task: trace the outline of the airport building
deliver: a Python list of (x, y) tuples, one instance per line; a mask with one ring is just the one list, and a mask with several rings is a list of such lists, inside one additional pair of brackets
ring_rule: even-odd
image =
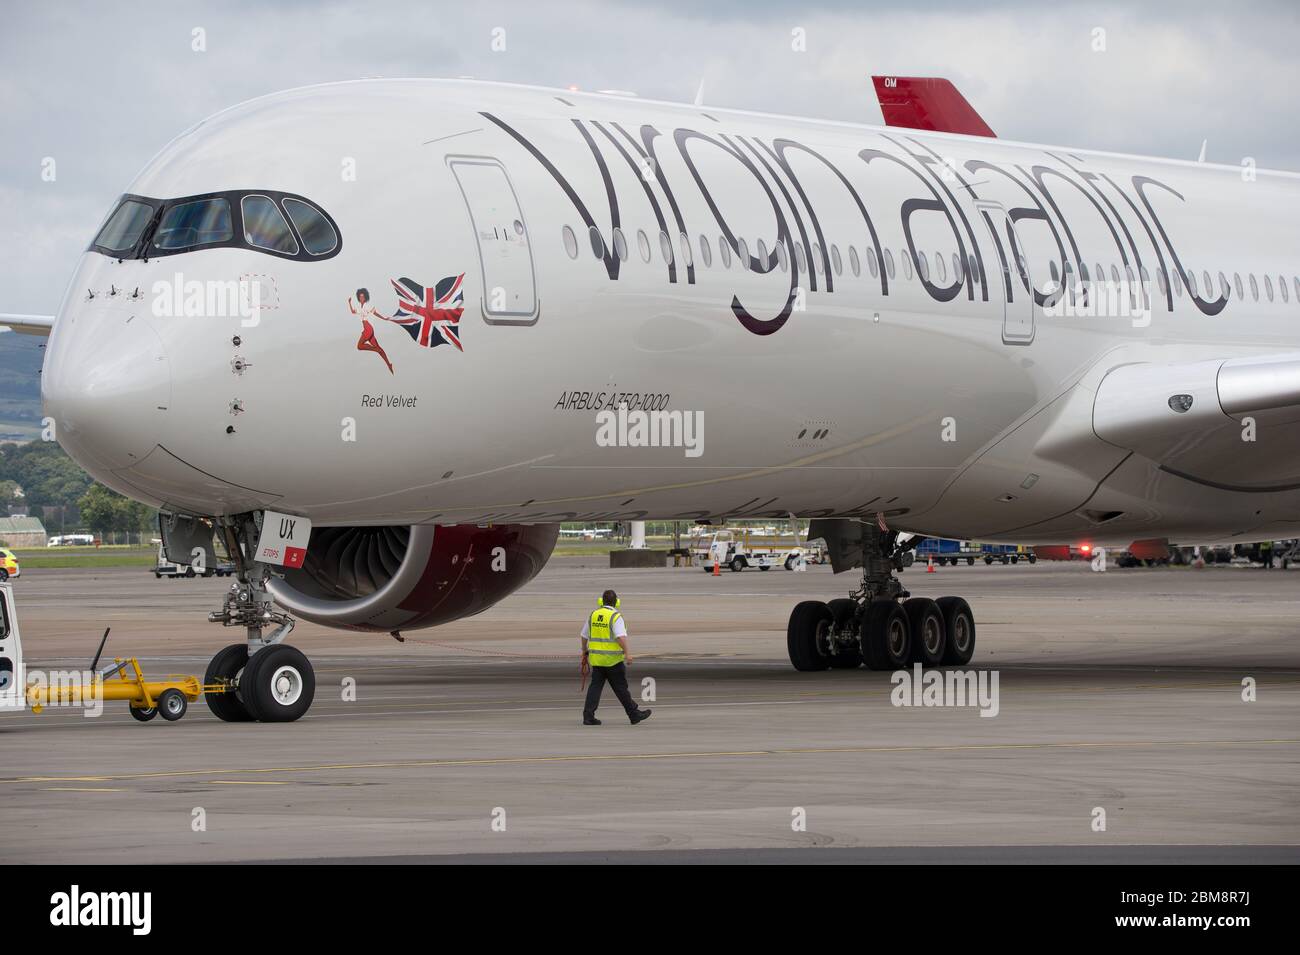
[(40, 519), (28, 516), (13, 516), (11, 517), (0, 517), (0, 542), (9, 547), (45, 547), (47, 540), (46, 531)]

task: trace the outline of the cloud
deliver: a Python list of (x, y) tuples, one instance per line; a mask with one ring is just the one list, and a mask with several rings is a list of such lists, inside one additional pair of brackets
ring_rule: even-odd
[[(110, 204), (147, 160), (173, 136), (209, 114), (247, 98), (294, 86), (365, 76), (471, 76), (544, 85), (628, 89), (647, 97), (689, 101), (702, 78), (712, 105), (871, 123), (881, 121), (868, 80), (871, 73), (949, 76), (1003, 138), (1194, 159), (1204, 138), (1212, 160), (1233, 163), (1252, 156), (1261, 167), (1300, 169), (1300, 134), (1290, 120), (1300, 17), (1290, 5), (1159, 4), (1134, 8), (1121, 4), (956, 4), (595, 2), (432, 5), (413, 2), (236, 3), (27, 4), (9, 9), (0, 43), (0, 109), (7, 144), (0, 156), (0, 248), (7, 276), (0, 311), (52, 311), (76, 259)], [(41, 181), (43, 158), (57, 160), (57, 180)], [(791, 30), (805, 30), (807, 52), (791, 50)], [(493, 28), (505, 29), (506, 50), (492, 51)], [(207, 49), (194, 51), (194, 30), (202, 30)], [(1104, 30), (1105, 51), (1094, 49), (1098, 29)]]

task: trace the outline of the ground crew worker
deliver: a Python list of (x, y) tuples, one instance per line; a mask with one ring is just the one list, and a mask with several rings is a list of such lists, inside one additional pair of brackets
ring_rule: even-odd
[(651, 716), (651, 709), (639, 709), (633, 701), (628, 687), (626, 668), (632, 661), (628, 650), (626, 625), (618, 609), (619, 599), (614, 590), (605, 590), (600, 599), (601, 606), (590, 615), (581, 632), (581, 664), (584, 670), (590, 667), (591, 683), (586, 695), (583, 712), (583, 724), (588, 725), (602, 725), (595, 715), (605, 682), (609, 682), (633, 726)]

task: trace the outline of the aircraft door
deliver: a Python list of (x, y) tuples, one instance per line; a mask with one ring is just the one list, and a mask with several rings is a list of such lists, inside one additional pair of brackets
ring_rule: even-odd
[(539, 310), (529, 232), (517, 198), (505, 169), (497, 160), (481, 157), (448, 157), (448, 164), (456, 178), (468, 208), (480, 259), (482, 279), (482, 310), (485, 321), (494, 324), (533, 324), (538, 320)]
[(1002, 303), (1004, 311), (1002, 338), (1005, 344), (1028, 345), (1035, 336), (1034, 300), (1032, 294), (1033, 282), (1024, 248), (1017, 235), (1015, 225), (1003, 207), (999, 203), (981, 201), (975, 204), (991, 236), (1002, 281)]

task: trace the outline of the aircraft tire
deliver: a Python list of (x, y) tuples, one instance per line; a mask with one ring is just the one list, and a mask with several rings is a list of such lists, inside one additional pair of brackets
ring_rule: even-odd
[(966, 665), (971, 659), (975, 650), (976, 636), (976, 628), (972, 613), (968, 604), (964, 599), (954, 596), (946, 596), (938, 599), (936, 603), (944, 618), (947, 640), (942, 662), (947, 665)]
[(861, 623), (860, 640), (863, 658), (868, 670), (895, 670), (907, 667), (911, 650), (911, 633), (907, 614), (894, 600), (875, 600), (869, 605)]
[(825, 670), (830, 666), (830, 658), (821, 653), (817, 646), (818, 625), (833, 620), (831, 609), (826, 603), (819, 601), (803, 601), (794, 607), (789, 618), (787, 633), (787, 648), (790, 661), (797, 671), (806, 672)]
[[(220, 680), (234, 680), (246, 666), (248, 661), (247, 645), (242, 643), (227, 646), (217, 653), (210, 662), (205, 674), (204, 681), (205, 685), (215, 684)], [(214, 693), (205, 693), (205, 700), (211, 712), (219, 719), (225, 722), (248, 722), (254, 719), (237, 692)]]
[(260, 722), (294, 722), (308, 711), (314, 698), (315, 684), (314, 670), (305, 655), (296, 648), (285, 644), (275, 644), (261, 649), (251, 656), (240, 681), (240, 695), (251, 714)]

